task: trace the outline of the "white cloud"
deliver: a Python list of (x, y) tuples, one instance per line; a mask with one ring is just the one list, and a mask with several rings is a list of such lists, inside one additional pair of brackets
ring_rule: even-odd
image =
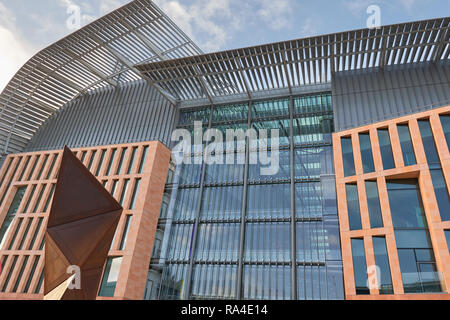
[(238, 17), (232, 14), (230, 7), (233, 3), (238, 3), (240, 0), (197, 0), (189, 6), (183, 5), (178, 1), (174, 0), (156, 0), (155, 3), (185, 32), (196, 42), (195, 35), (197, 33), (209, 35), (209, 40), (198, 44), (207, 51), (216, 51), (223, 47), (231, 35), (224, 26), (216, 22), (222, 19), (228, 19), (230, 25), (235, 29), (239, 27)]
[(0, 1), (0, 81), (0, 92), (2, 92), (4, 88), (19, 69), (32, 55), (34, 51), (19, 38), (15, 25), (15, 17)]
[(257, 15), (261, 18), (268, 24), (271, 29), (275, 30), (279, 30), (287, 27), (292, 24), (292, 6), (291, 0), (260, 0), (261, 8), (257, 11)]
[(368, 7), (372, 4), (374, 4), (374, 0), (343, 0), (343, 4), (352, 14), (356, 16), (360, 16), (361, 14), (365, 14)]

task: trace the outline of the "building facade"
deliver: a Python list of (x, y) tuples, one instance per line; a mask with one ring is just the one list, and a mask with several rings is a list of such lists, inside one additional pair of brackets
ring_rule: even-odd
[[(104, 269), (97, 299), (134, 299), (157, 300), (186, 299), (240, 299), (319, 300), (368, 299), (450, 299), (450, 154), (450, 59), (449, 17), (354, 31), (214, 53), (205, 54), (149, 0), (136, 0), (39, 53), (20, 70), (0, 96), (0, 146), (3, 152), (0, 176), (0, 299), (43, 299), (43, 238), (63, 147), (67, 145), (124, 208)], [(276, 129), (279, 133), (279, 148), (267, 143), (265, 153), (279, 155), (278, 171), (273, 175), (260, 174), (265, 164), (250, 161), (266, 137), (242, 136), (227, 142), (201, 139), (208, 128), (225, 135), (227, 130)], [(180, 165), (170, 155), (177, 142), (170, 138), (176, 128), (188, 133), (196, 143)], [(233, 145), (232, 161), (222, 164), (205, 162), (204, 153), (213, 144)]]

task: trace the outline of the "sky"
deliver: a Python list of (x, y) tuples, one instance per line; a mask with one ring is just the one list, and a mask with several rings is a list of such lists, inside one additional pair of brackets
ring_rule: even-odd
[[(155, 0), (154, 2), (170, 17), (206, 52), (210, 52), (286, 40), (363, 28), (367, 27), (368, 14), (366, 9), (371, 5), (377, 5), (380, 9), (382, 25), (442, 17), (450, 15), (450, 0), (265, 0)], [(81, 27), (131, 1), (128, 0), (0, 0), (0, 92), (23, 64), (35, 54), (56, 41), (75, 31), (73, 21), (74, 5), (79, 8)]]

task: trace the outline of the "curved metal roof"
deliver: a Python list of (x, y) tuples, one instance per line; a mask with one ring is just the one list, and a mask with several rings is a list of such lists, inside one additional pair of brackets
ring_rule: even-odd
[(174, 101), (173, 97), (143, 76), (134, 66), (140, 64), (201, 54), (201, 50), (150, 0), (135, 0), (86, 26), (36, 54), (18, 71), (0, 95), (0, 157), (5, 154), (20, 152), (47, 118), (68, 102), (93, 90), (109, 86), (120, 87), (122, 83), (144, 79), (152, 85), (169, 100)]
[(446, 60), (450, 59), (450, 17), (423, 21), (411, 22), (385, 26), (377, 29), (363, 29), (276, 43), (182, 58), (171, 61), (164, 61), (149, 63), (137, 66), (139, 70), (146, 73), (151, 81), (182, 101), (181, 107), (196, 104), (199, 100), (203, 103), (222, 103), (235, 94), (251, 98), (261, 92), (273, 91), (291, 93), (294, 88), (309, 85), (318, 85), (331, 82), (332, 73), (345, 71), (421, 62)]

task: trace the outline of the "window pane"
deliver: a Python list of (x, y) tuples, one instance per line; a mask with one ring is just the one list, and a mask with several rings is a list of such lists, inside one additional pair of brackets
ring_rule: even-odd
[(443, 130), (446, 137), (448, 148), (450, 151), (450, 115), (441, 115), (440, 117)]
[(244, 256), (245, 261), (250, 262), (286, 262), (290, 261), (290, 223), (247, 223), (246, 228), (246, 234)]
[(98, 176), (99, 176), (100, 172), (101, 169), (103, 164), (106, 153), (106, 150), (102, 150), (101, 153), (101, 155), (99, 163), (97, 167), (97, 169), (95, 175)]
[(138, 173), (141, 174), (143, 171), (144, 166), (146, 161), (148, 150), (149, 147), (147, 146), (145, 146), (143, 150), (139, 167)]
[(122, 169), (125, 159), (127, 152), (128, 149), (126, 148), (122, 148), (121, 156), (120, 157), (119, 164), (116, 171), (116, 175), (122, 174), (121, 173)]
[(351, 239), (352, 252), (353, 260), (354, 274), (355, 280), (356, 294), (370, 294), (370, 291), (368, 287), (368, 280), (366, 260), (365, 254), (364, 239)]
[(360, 210), (358, 194), (357, 185), (349, 184), (347, 184), (346, 187), (347, 203), (347, 207), (349, 219), (349, 222), (350, 230), (361, 230), (362, 228)]
[(419, 188), (416, 180), (400, 180), (396, 181), (392, 180), (392, 181), (387, 182), (387, 186), (389, 199), (390, 207), (394, 228), (423, 228), (427, 227), (427, 223), (421, 197)]
[(450, 252), (450, 230), (446, 230), (445, 233), (446, 238), (447, 242), (448, 250), (449, 248), (449, 254)]
[(112, 171), (112, 166), (114, 162), (115, 157), (117, 150), (118, 149), (113, 149), (111, 153), (108, 166), (107, 170), (105, 174), (106, 176), (110, 175), (111, 169)]
[(363, 168), (364, 173), (368, 173), (373, 172), (375, 171), (373, 159), (372, 148), (369, 133), (361, 133), (360, 135), (359, 133), (359, 138)]
[(289, 99), (285, 99), (281, 100), (275, 100), (259, 102), (254, 102), (252, 106), (252, 117), (255, 118), (279, 116), (283, 115), (288, 116), (289, 114), (289, 103), (290, 103)]
[(378, 191), (377, 182), (375, 181), (366, 181), (365, 185), (366, 187), (367, 200), (371, 226), (371, 228), (382, 228), (383, 224), (380, 204)]
[[(232, 187), (206, 187), (203, 192), (202, 197), (202, 201), (200, 215), (201, 219), (208, 220), (223, 220), (240, 219), (242, 206), (242, 198), (243, 186), (234, 186)], [(180, 202), (180, 207), (181, 205), (186, 209), (191, 209), (191, 202), (185, 199), (185, 203)], [(253, 199), (249, 198), (249, 206)], [(195, 189), (191, 189), (191, 193), (196, 190)], [(195, 209), (196, 204), (193, 204)]]
[(213, 109), (212, 122), (233, 121), (245, 120), (248, 116), (248, 104), (237, 104), (235, 105), (218, 106)]
[(396, 230), (395, 233), (397, 248), (422, 248), (426, 249), (428, 248), (432, 248), (432, 246), (428, 231), (426, 230)]
[(442, 221), (450, 221), (450, 199), (443, 173), (441, 169), (436, 170), (430, 170), (430, 172), (432, 179), (434, 189), (438, 205)]
[(133, 147), (132, 152), (132, 153), (129, 165), (127, 170), (127, 174), (131, 174), (132, 172), (132, 171), (134, 164), (135, 159), (138, 148), (137, 147)]
[(127, 215), (123, 233), (121, 241), (119, 248), (119, 250), (124, 250), (126, 247), (127, 239), (129, 232), (129, 231), (131, 224), (132, 219), (132, 215)]
[(117, 282), (122, 261), (122, 257), (117, 257), (115, 258), (108, 258), (100, 287), (99, 296), (108, 297), (113, 297)]
[(20, 205), (26, 190), (26, 187), (21, 187), (17, 189), (17, 190), (11, 205), (1, 226), (0, 231), (0, 248), (2, 248), (5, 240), (6, 240), (11, 224)]
[(390, 137), (388, 129), (378, 129), (378, 133), (380, 148), (384, 170), (387, 170), (395, 168), (395, 165), (391, 146)]
[(400, 267), (401, 268), (403, 285), (405, 293), (418, 293), (422, 292), (421, 285), (416, 262), (414, 250), (412, 249), (399, 249), (398, 252)]
[(409, 127), (406, 123), (405, 125), (399, 125), (397, 126), (403, 157), (404, 162), (405, 166), (415, 165), (416, 163), (416, 159), (413, 146), (409, 129)]
[(418, 122), (421, 134), (423, 144), (425, 151), (426, 157), (429, 164), (438, 163), (440, 163), (439, 157), (437, 151), (431, 127), (429, 120), (420, 120)]
[(290, 184), (265, 184), (263, 185), (252, 185), (248, 187), (247, 218), (290, 218)]
[(379, 288), (380, 294), (393, 294), (393, 291), (390, 267), (385, 237), (373, 237), (373, 241), (375, 260), (376, 265), (380, 268), (380, 279), (378, 279), (379, 283)]
[(353, 152), (352, 141), (350, 137), (346, 137), (348, 138), (341, 138), (342, 154), (343, 158), (344, 174), (346, 177), (355, 175), (355, 170), (354, 157)]

